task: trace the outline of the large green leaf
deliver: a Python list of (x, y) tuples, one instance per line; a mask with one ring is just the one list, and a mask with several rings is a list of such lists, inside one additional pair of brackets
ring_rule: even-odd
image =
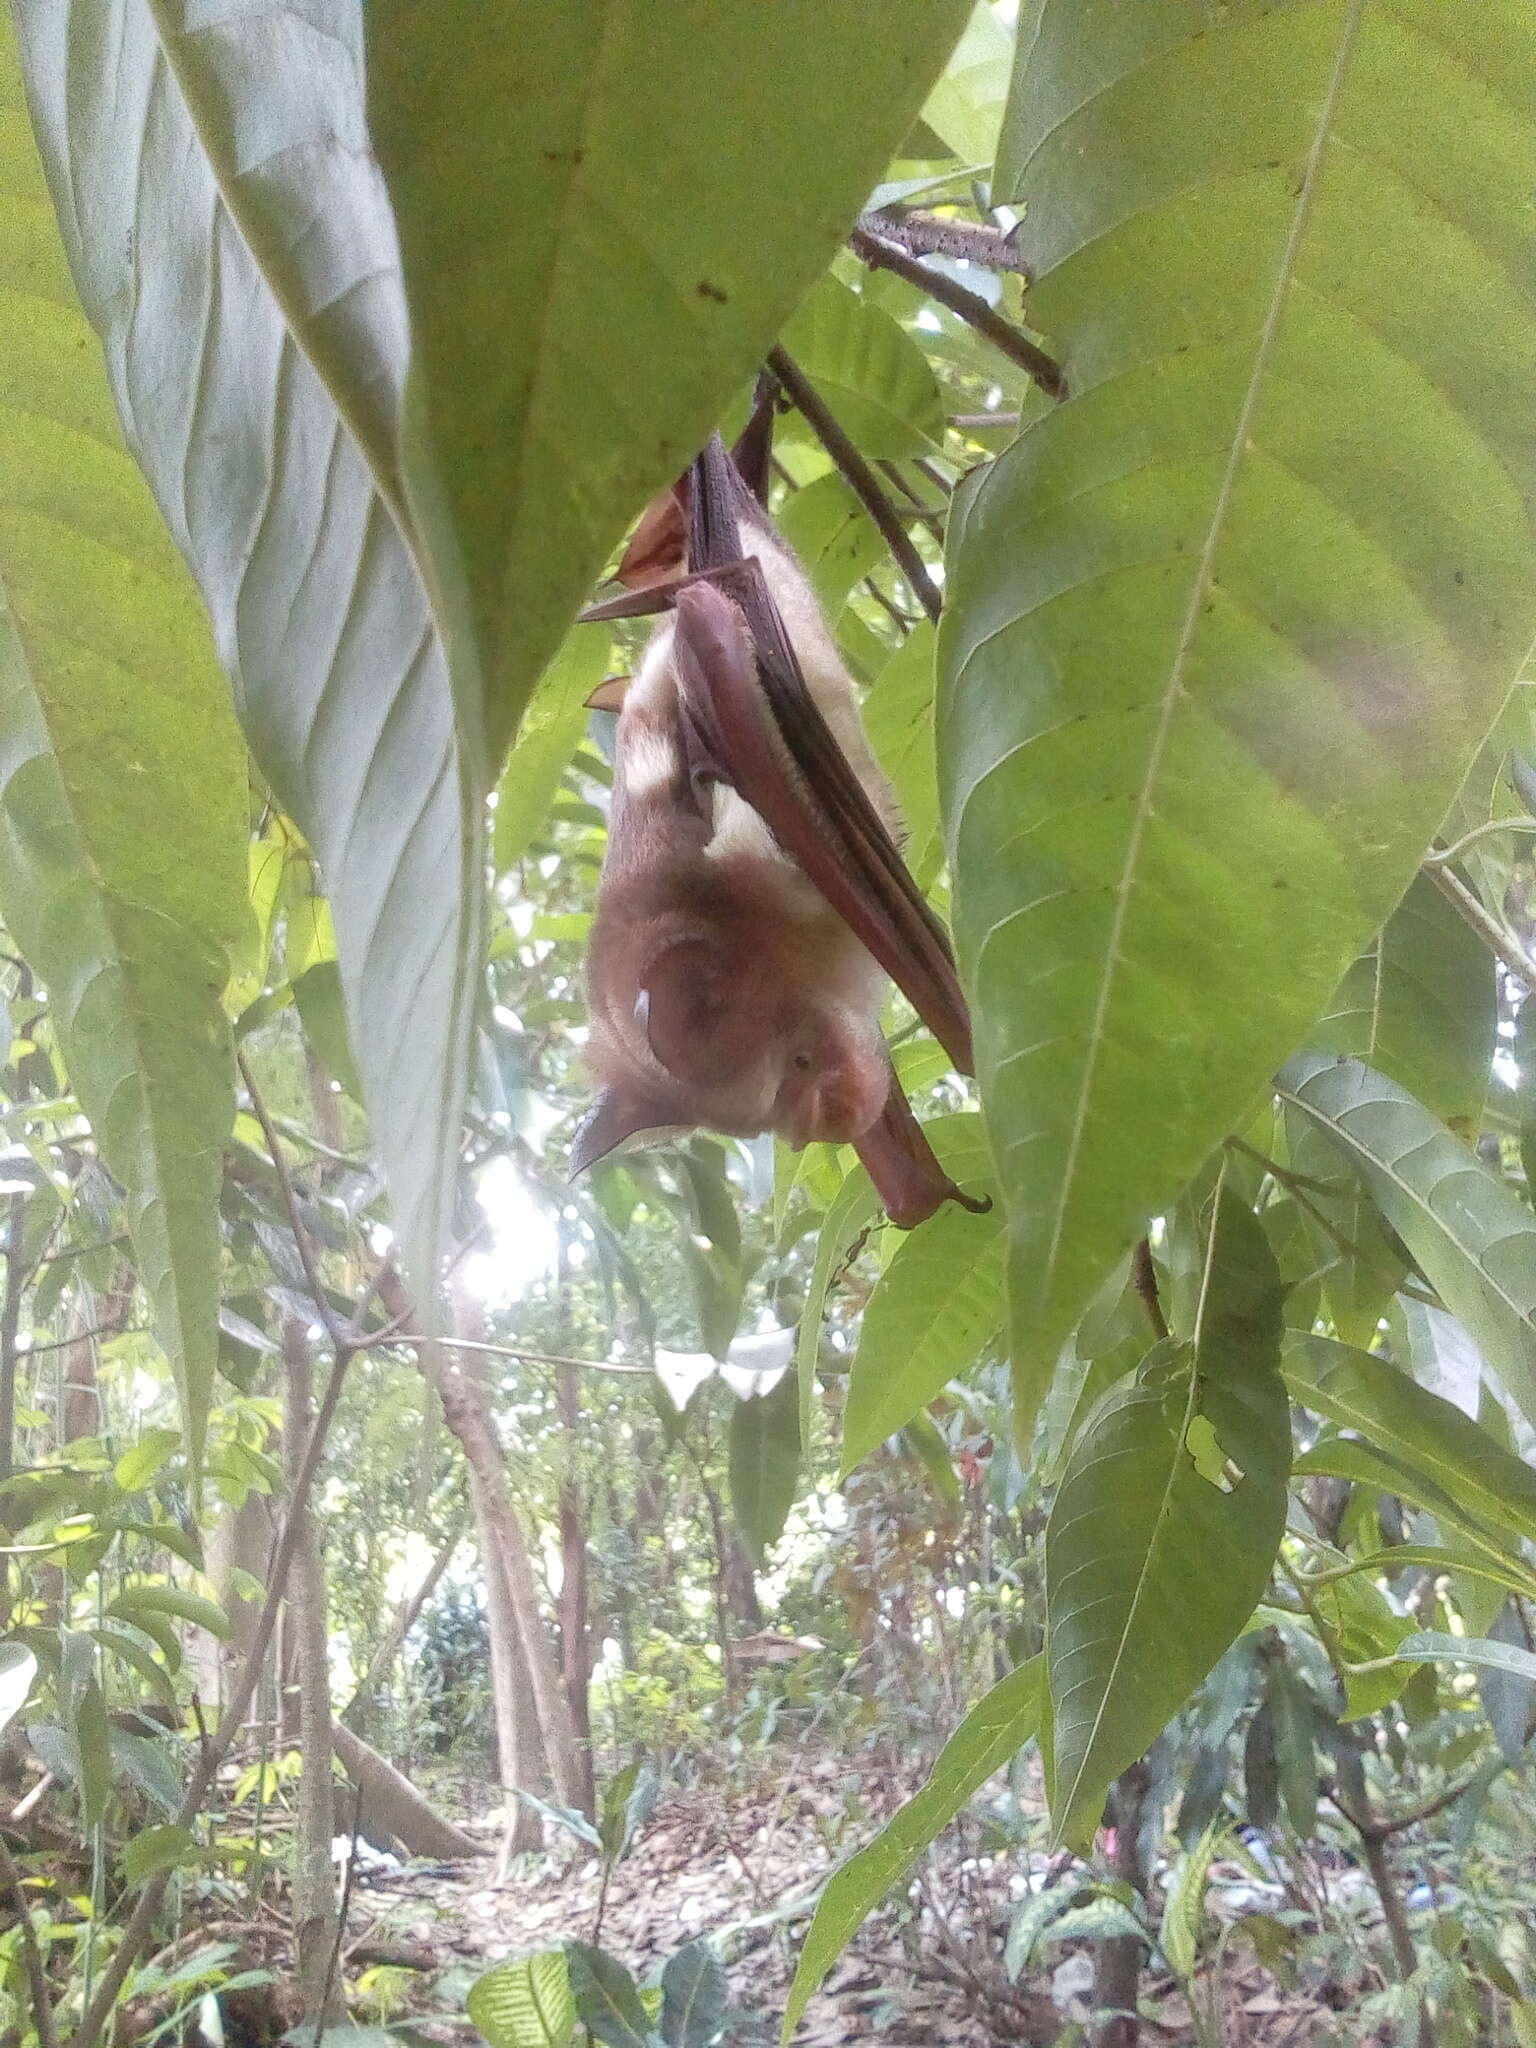
[(1480, 1668), (1500, 1671), (1529, 1680), (1536, 1680), (1536, 1657), (1528, 1649), (1491, 1638), (1467, 1638), (1436, 1631), (1421, 1631), (1409, 1635), (1397, 1646), (1394, 1655), (1399, 1661), (1424, 1661), (1457, 1660)]
[(728, 1983), (724, 1964), (706, 1940), (690, 1942), (670, 1957), (661, 1976), (663, 1999), (658, 2030), (666, 2048), (708, 2048), (720, 2033), (728, 2002)]
[(1043, 1661), (1037, 1656), (999, 1681), (969, 1713), (941, 1752), (924, 1786), (901, 1808), (874, 1839), (835, 1871), (823, 1890), (799, 1960), (790, 1993), (781, 2039), (787, 2043), (813, 1994), (861, 1924), (922, 1851), (956, 1815), (977, 1789), (1038, 1733), (1040, 1722)]
[(1286, 1346), (1282, 1369), (1295, 1401), (1360, 1436), (1363, 1441), (1429, 1478), (1443, 1494), (1485, 1523), (1536, 1544), (1536, 1470), (1504, 1448), (1454, 1404), (1425, 1389), (1406, 1372), (1385, 1359), (1318, 1336), (1294, 1337)]
[(653, 2038), (645, 2009), (630, 1972), (616, 1957), (592, 1945), (572, 1940), (565, 1944), (570, 1983), (580, 2020), (595, 2039), (610, 2048), (651, 2048)]
[(881, 670), (863, 705), (866, 729), (880, 765), (895, 788), (906, 829), (905, 855), (908, 865), (921, 883), (927, 884), (941, 855), (933, 723), (935, 638), (932, 626), (923, 620)]
[(1295, 1104), (1328, 1138), (1336, 1153), (1356, 1174), (1451, 1312), (1458, 1316), (1529, 1421), (1536, 1417), (1536, 1217), (1504, 1181), (1402, 1089), (1357, 1062), (1308, 1053), (1291, 1060), (1279, 1076), (1282, 1099)]
[(199, 1458), (216, 1362), (221, 1153), (234, 1119), (232, 1048), (220, 1000), (246, 919), (247, 761), (194, 589), (119, 433), (105, 375), (73, 288), (25, 112), (9, 18), (0, 21), (0, 450), (0, 912), (49, 996), (71, 1081), (109, 1167), (126, 1189), (129, 1228), (158, 1331), (175, 1368), (191, 1458)]
[(363, 130), (360, 9), (344, 0), (211, 12), (179, 0), (17, 0), (28, 94), (76, 287), (104, 345), (115, 404), (173, 535), (200, 584), (251, 748), (279, 800), (316, 848), (334, 910), (341, 971), (365, 1095), (391, 1182), (398, 1232), (413, 1270), (425, 1273), (442, 1236), (458, 1138), (481, 915), (483, 770), (477, 740), (459, 735), (439, 634), (399, 518), (390, 449), (404, 369), (406, 321), (388, 202)]
[[(1000, 1208), (980, 1217), (950, 1203), (901, 1239), (864, 1312), (845, 1408), (842, 1465), (844, 1475), (920, 1412), (999, 1330), (1003, 1319), (1003, 1234)], [(973, 1193), (989, 1192), (990, 1170), (980, 1116), (962, 1113), (933, 1120), (925, 1128), (947, 1173)]]
[(575, 2029), (576, 2009), (566, 1956), (562, 1950), (547, 1950), (503, 1963), (482, 1975), (471, 1988), (466, 1999), (467, 2016), (492, 2048), (566, 2048)]
[[(372, 125), (399, 220), (414, 339), (406, 446), (411, 495), (445, 589), (463, 589), (484, 665), (492, 752), (504, 745), (533, 684), (615, 542), (647, 499), (672, 481), (755, 370), (904, 134), (965, 18), (964, 0), (888, 0), (875, 20), (863, 0), (777, 0), (773, 7), (723, 8), (711, 0), (524, 0), (514, 9), (458, 0), (425, 9), (410, 0), (374, 0), (366, 11)], [(820, 90), (830, 81), (856, 81), (857, 90)]]
[(1536, 305), (1527, 288), (1536, 146), (1536, 16), (1522, 0), (1458, 10), (1453, 36), (1440, 0), (1237, 0), (1229, 6), (1036, 0), (1026, 23), (994, 196), (1024, 204), (1020, 246), (1037, 271), (1029, 312), (1064, 358), (1074, 397), (1036, 421), (971, 494), (955, 534), (941, 653), (939, 744), (962, 968), (975, 1004), (982, 1091), (1010, 1209), (1012, 1310), (1018, 1342), (1049, 1358), (1095, 1283), (1234, 1125), (1397, 900), (1502, 702), (1536, 628), (1530, 493), (1536, 474)]
[(537, 686), (498, 784), (492, 853), (499, 874), (523, 860), (545, 820), (561, 777), (579, 745), (587, 723), (586, 698), (602, 680), (611, 640), (605, 629), (589, 626), (573, 630)]
[(1282, 1284), (1254, 1212), (1228, 1191), (1219, 1195), (1192, 1342), (1159, 1345), (1135, 1379), (1112, 1386), (1075, 1441), (1046, 1534), (1048, 1661), (1054, 1716), (1053, 1817), (1060, 1835), (1078, 1845), (1092, 1835), (1111, 1780), (1143, 1751), (1243, 1628), (1265, 1589), (1284, 1524), (1290, 1444), (1289, 1410), (1279, 1371)]
[(749, 1553), (760, 1564), (781, 1533), (799, 1485), (801, 1444), (798, 1382), (795, 1373), (787, 1371), (769, 1393), (736, 1403), (729, 1426), (728, 1459), (731, 1502), (736, 1524)]

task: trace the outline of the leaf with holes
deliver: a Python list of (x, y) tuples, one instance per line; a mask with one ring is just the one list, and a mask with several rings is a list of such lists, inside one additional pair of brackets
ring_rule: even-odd
[(1053, 1818), (1059, 1835), (1079, 1848), (1092, 1836), (1111, 1780), (1145, 1749), (1242, 1630), (1265, 1589), (1284, 1524), (1290, 1445), (1289, 1409), (1279, 1371), (1281, 1285), (1267, 1241), (1251, 1209), (1223, 1190), (1211, 1229), (1195, 1339), (1158, 1345), (1134, 1379), (1111, 1387), (1076, 1438), (1046, 1532), (1047, 1653), (1054, 1718)]
[[(885, 0), (875, 34), (866, 0), (776, 0), (772, 8), (727, 8), (702, 0), (524, 0), (513, 10), (470, 0), (372, 0), (366, 14), (371, 125), (399, 221), (414, 337), (404, 456), (417, 523), (433, 553), (435, 584), (463, 596), (464, 634), (477, 642), (494, 757), (612, 547), (649, 498), (670, 485), (753, 374), (897, 148), (966, 18), (965, 0)], [(857, 92), (807, 91), (807, 81), (854, 79)]]
[(0, 381), (0, 905), (9, 931), (44, 985), (72, 1083), (107, 1164), (126, 1189), (128, 1222), (158, 1332), (175, 1369), (192, 1461), (198, 1461), (215, 1369), (221, 1155), (234, 1119), (232, 1046), (220, 999), (246, 919), (247, 764), (195, 591), (122, 440), (93, 339), (75, 296), (42, 170), (29, 134), (9, 16), (0, 25), (0, 126), (8, 140), (0, 182), (0, 306), (7, 341)]
[(1010, 1226), (1010, 1295), (1016, 1344), (1049, 1361), (1099, 1280), (1237, 1124), (1403, 893), (1536, 635), (1532, 500), (1536, 485), (1536, 301), (1527, 290), (1530, 191), (1536, 186), (1536, 14), (1521, 0), (1459, 11), (1453, 36), (1438, 0), (1140, 7), (1036, 0), (1007, 113), (993, 199), (1023, 204), (1018, 246), (1035, 271), (1029, 314), (1065, 362), (1073, 399), (1041, 415), (979, 480), (954, 527), (940, 649), (939, 750), (960, 962), (976, 1015), (979, 1075)]
[(802, 1948), (788, 2002), (780, 2041), (788, 2042), (808, 2002), (862, 1923), (904, 1874), (918, 1854), (943, 1830), (984, 1782), (1039, 1733), (1043, 1660), (1034, 1657), (999, 1681), (969, 1713), (939, 1755), (924, 1785), (867, 1845), (842, 1864), (827, 1881)]
[(1291, 1060), (1279, 1076), (1280, 1093), (1325, 1135), (1337, 1157), (1356, 1174), (1444, 1303), (1458, 1317), (1527, 1419), (1536, 1422), (1536, 1217), (1503, 1180), (1401, 1088), (1357, 1062), (1308, 1053)]
[[(115, 405), (172, 534), (200, 584), (250, 747), (279, 801), (316, 849), (335, 916), (340, 968), (366, 1100), (390, 1180), (398, 1237), (414, 1274), (431, 1271), (453, 1190), (481, 922), (483, 761), (473, 689), (461, 725), (427, 591), (406, 540), (394, 452), (408, 333), (392, 217), (365, 130), (361, 66), (362, 12), (347, 0), (218, 11), (135, 0), (18, 0), (16, 15), (28, 95), (75, 284), (103, 343)], [(167, 760), (198, 752), (213, 726), (187, 712)], [(184, 767), (162, 818), (204, 792), (204, 772)], [(184, 854), (177, 867), (191, 888), (202, 863)], [(158, 681), (178, 666), (161, 648)]]

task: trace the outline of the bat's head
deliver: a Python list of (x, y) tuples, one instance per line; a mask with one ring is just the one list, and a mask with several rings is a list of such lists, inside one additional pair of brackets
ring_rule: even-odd
[(667, 932), (608, 986), (625, 991), (628, 1014), (612, 1003), (596, 1003), (588, 1063), (601, 1089), (573, 1147), (573, 1173), (620, 1147), (696, 1127), (747, 1138), (770, 1130), (797, 1150), (812, 1141), (854, 1142), (880, 1118), (890, 1084), (889, 1061), (868, 999), (868, 957), (836, 933), (837, 959), (829, 963), (814, 931), (800, 930), (789, 944), (773, 929), (727, 929), (695, 919)]

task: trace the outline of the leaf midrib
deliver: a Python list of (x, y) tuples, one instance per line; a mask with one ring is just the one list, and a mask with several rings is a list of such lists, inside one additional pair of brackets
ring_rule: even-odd
[(1049, 1296), (1058, 1265), (1108, 1013), (1120, 962), (1120, 949), (1143, 840), (1152, 815), (1152, 798), (1171, 731), (1201, 610), (1213, 579), (1215, 562), (1280, 329), (1320, 180), (1337, 109), (1358, 36), (1365, 0), (1348, 0), (1328, 87), (1324, 97), (1248, 384), (1234, 427), (1228, 457), (1197, 563), (1180, 635), (1173, 658), (1119, 881), (1096, 1004), (1086, 1042), (1082, 1075), (1055, 1206), (1055, 1219), (1042, 1267), (1042, 1291)]

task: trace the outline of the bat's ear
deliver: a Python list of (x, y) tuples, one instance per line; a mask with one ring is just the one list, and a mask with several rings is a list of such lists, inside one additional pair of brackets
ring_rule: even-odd
[(678, 1124), (678, 1107), (619, 1083), (603, 1087), (574, 1133), (570, 1154), (569, 1177), (574, 1179), (603, 1158), (641, 1138), (653, 1144), (690, 1125)]
[(626, 675), (607, 678), (584, 699), (584, 708), (618, 713), (621, 710), (632, 678)]

